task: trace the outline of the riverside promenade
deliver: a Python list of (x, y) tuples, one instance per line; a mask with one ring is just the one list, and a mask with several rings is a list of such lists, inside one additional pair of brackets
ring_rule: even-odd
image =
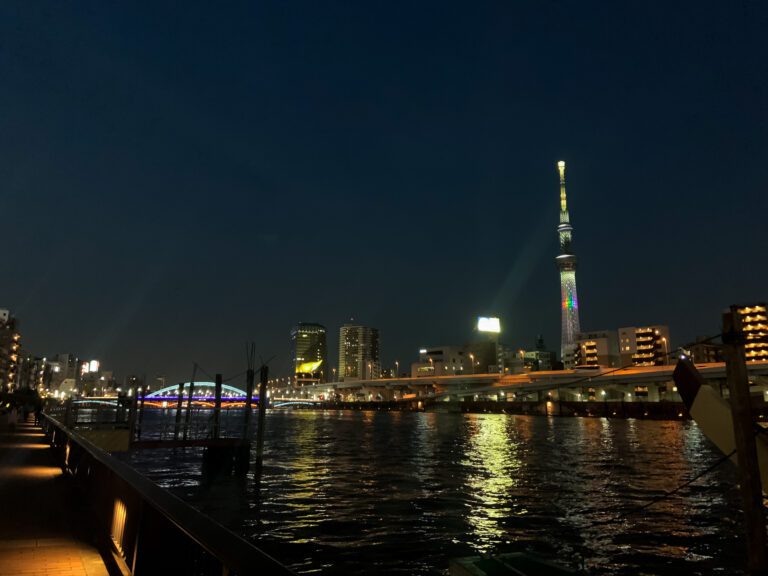
[(20, 422), (13, 433), (4, 427), (0, 432), (0, 576), (110, 576), (106, 566), (94, 544), (87, 522), (88, 513), (70, 478), (66, 477), (56, 462), (41, 428), (28, 422)]

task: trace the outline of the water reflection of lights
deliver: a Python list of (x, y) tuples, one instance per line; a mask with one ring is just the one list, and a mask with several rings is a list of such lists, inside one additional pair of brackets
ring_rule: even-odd
[(467, 458), (463, 463), (470, 472), (466, 479), (467, 493), (471, 495), (467, 520), (475, 536), (474, 541), (468, 543), (481, 552), (487, 552), (505, 537), (506, 531), (501, 524), (504, 519), (514, 515), (523, 515), (527, 513), (526, 508), (512, 509), (511, 491), (518, 485), (518, 471), (522, 465), (518, 455), (519, 444), (508, 436), (506, 428), (508, 420), (505, 415), (478, 415), (470, 417), (471, 434)]
[(413, 446), (412, 459), (414, 467), (413, 475), (418, 482), (421, 489), (421, 493), (423, 497), (428, 497), (429, 493), (427, 487), (429, 481), (431, 481), (435, 472), (434, 467), (436, 446), (434, 440), (435, 435), (437, 428), (435, 413), (418, 413), (417, 420), (416, 429), (411, 441)]
[(599, 439), (601, 447), (604, 452), (609, 453), (614, 450), (613, 437), (614, 432), (612, 429), (612, 423), (610, 419), (604, 417), (600, 419), (601, 426)]
[[(301, 426), (293, 442), (295, 456), (286, 469), (286, 474), (290, 478), (291, 490), (283, 494), (283, 503), (290, 512), (291, 518), (290, 525), (292, 530), (314, 529), (326, 518), (326, 503), (329, 499), (328, 492), (332, 480), (331, 459), (319, 435), (318, 426), (319, 422), (312, 426)], [(323, 415), (315, 412), (307, 412), (305, 418), (317, 421), (323, 418)], [(308, 543), (313, 540), (296, 537), (294, 543)]]
[[(299, 410), (269, 413), (260, 499), (240, 500), (240, 482), (218, 492), (205, 488), (201, 500), (216, 517), (245, 535), (285, 552), (283, 557), (302, 573), (342, 573), (343, 561), (379, 573), (437, 573), (447, 557), (503, 552), (529, 547), (573, 565), (577, 552), (583, 554), (590, 574), (703, 574), (730, 573), (744, 562), (744, 550), (736, 545), (740, 515), (733, 468), (727, 464), (683, 491), (617, 523), (601, 524), (682, 484), (720, 457), (693, 423), (660, 421), (461, 414)], [(184, 498), (199, 482), (199, 452), (179, 449), (171, 462), (163, 451), (133, 451), (132, 461)], [(169, 420), (158, 410), (145, 413), (144, 430), (159, 429)]]

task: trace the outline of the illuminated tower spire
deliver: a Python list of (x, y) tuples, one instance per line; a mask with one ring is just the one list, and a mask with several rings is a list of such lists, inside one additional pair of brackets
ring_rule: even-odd
[(565, 162), (560, 160), (557, 165), (560, 177), (560, 216), (558, 229), (560, 252), (556, 259), (560, 271), (562, 324), (561, 329), (561, 358), (564, 363), (570, 363), (577, 334), (580, 330), (578, 300), (576, 286), (576, 266), (577, 260), (571, 249), (572, 232), (567, 205), (565, 183)]
[(566, 222), (568, 221), (567, 206), (566, 194), (565, 181), (565, 161), (558, 161), (558, 167), (560, 178), (560, 192), (561, 214), (561, 218), (564, 213), (566, 220), (561, 220), (561, 222), (565, 221)]

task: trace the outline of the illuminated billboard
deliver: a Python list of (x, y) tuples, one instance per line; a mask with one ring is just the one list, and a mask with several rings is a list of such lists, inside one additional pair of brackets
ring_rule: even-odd
[(318, 361), (312, 362), (307, 362), (300, 364), (296, 368), (296, 374), (310, 374), (318, 371), (322, 364), (322, 360)]
[(92, 360), (90, 361), (85, 361), (81, 363), (80, 370), (80, 374), (83, 375), (90, 373), (95, 373), (99, 372), (100, 364), (98, 360)]
[(495, 317), (478, 317), (477, 322), (477, 330), (481, 332), (500, 333), (500, 322), (499, 318)]

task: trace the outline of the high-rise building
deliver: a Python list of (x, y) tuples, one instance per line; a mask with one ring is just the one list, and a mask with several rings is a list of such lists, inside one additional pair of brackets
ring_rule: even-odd
[(765, 302), (751, 305), (739, 307), (738, 312), (741, 317), (742, 327), (745, 338), (745, 357), (747, 362), (768, 361), (768, 308)]
[(18, 384), (18, 364), (21, 353), (20, 348), (20, 342), (21, 336), (18, 330), (18, 323), (8, 310), (0, 310), (0, 389), (5, 392), (12, 388)]
[(345, 324), (340, 329), (339, 352), (339, 366), (338, 381), (360, 380), (378, 378), (380, 374), (379, 331), (375, 328), (351, 324)]
[(44, 390), (50, 386), (52, 374), (52, 365), (46, 359), (26, 354), (22, 354), (19, 360), (19, 369), (18, 388), (22, 389), (39, 390)]
[(480, 360), (474, 352), (469, 351), (467, 346), (438, 346), (419, 349), (419, 361), (411, 365), (411, 377), (418, 377), (452, 375), (482, 373), (487, 372), (485, 368), (480, 369)]
[(627, 327), (619, 328), (619, 348), (622, 366), (643, 366), (664, 365), (669, 363), (669, 355), (671, 349), (669, 327), (662, 324), (642, 327)]
[(586, 332), (579, 333), (576, 337), (575, 358), (575, 365), (586, 367), (618, 367), (620, 362), (619, 347), (616, 330), (603, 330), (602, 331)]
[(573, 364), (573, 358), (576, 336), (580, 331), (578, 299), (576, 285), (576, 269), (577, 259), (572, 250), (572, 228), (567, 207), (565, 183), (565, 161), (559, 161), (558, 166), (560, 181), (560, 216), (558, 230), (560, 253), (556, 259), (560, 273), (562, 322), (561, 327), (561, 359), (567, 367)]
[(299, 323), (291, 329), (291, 358), (293, 374), (298, 385), (326, 382), (328, 378), (327, 369), (327, 353), (326, 328), (320, 324), (312, 323)]

